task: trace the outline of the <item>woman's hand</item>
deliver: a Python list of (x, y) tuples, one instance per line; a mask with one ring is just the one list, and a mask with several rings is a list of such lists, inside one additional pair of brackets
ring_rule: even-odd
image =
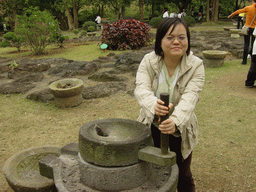
[(160, 129), (161, 133), (166, 134), (171, 134), (175, 133), (177, 128), (176, 129), (176, 125), (173, 120), (172, 120), (168, 118), (159, 125), (159, 131)]
[(169, 111), (173, 106), (173, 105), (171, 102), (168, 107), (164, 106), (164, 102), (162, 100), (158, 99), (157, 98), (157, 102), (154, 108), (155, 112), (155, 116), (156, 114), (159, 118), (158, 122), (160, 122), (160, 116), (164, 116), (169, 113)]

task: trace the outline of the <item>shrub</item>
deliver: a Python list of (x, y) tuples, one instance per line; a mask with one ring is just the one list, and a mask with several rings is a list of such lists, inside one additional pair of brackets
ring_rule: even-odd
[(6, 47), (10, 46), (10, 42), (6, 40), (2, 40), (4, 41), (0, 42), (0, 47)]
[(157, 28), (159, 24), (162, 20), (162, 17), (154, 17), (149, 21), (149, 25), (154, 28)]
[(149, 34), (150, 30), (150, 28), (148, 24), (138, 21), (140, 20), (130, 19), (123, 19), (125, 20), (120, 20), (115, 22), (111, 24), (105, 24), (102, 33), (101, 42), (107, 44), (108, 48), (113, 50), (130, 49), (134, 50), (135, 49), (139, 49), (148, 44), (151, 40), (151, 38)]
[(93, 32), (97, 30), (96, 29), (94, 26), (89, 26), (88, 29), (89, 32)]
[(63, 47), (63, 44), (66, 38), (65, 37), (61, 32), (62, 31), (57, 30), (59, 31), (54, 31), (51, 35), (50, 41), (56, 43), (58, 43), (56, 44), (60, 47)]
[(192, 16), (185, 16), (187, 17), (183, 17), (183, 19), (188, 25), (189, 26), (194, 26), (196, 23), (195, 17), (194, 19)]
[(88, 31), (88, 27), (93, 26), (94, 26), (96, 30), (97, 28), (97, 24), (95, 22), (91, 21), (88, 21), (84, 23), (82, 27), (82, 29)]
[(72, 32), (76, 35), (80, 32), (79, 31), (78, 29), (74, 29)]
[(7, 33), (3, 36), (6, 40), (7, 40), (11, 42), (12, 46), (16, 47), (18, 50), (19, 52), (22, 45), (23, 42), (24, 44), (25, 40), (24, 36), (17, 35), (13, 32), (9, 32)]
[(42, 11), (36, 10), (30, 10), (32, 11), (27, 14), (26, 12), (23, 16), (17, 16), (19, 21), (15, 31), (16, 34), (22, 36), (26, 39), (26, 41), (31, 48), (34, 54), (38, 55), (39, 54), (43, 54), (46, 47), (49, 43), (52, 36), (52, 33), (57, 32), (59, 28), (58, 23), (50, 13), (46, 11), (40, 12)]
[(81, 38), (82, 36), (86, 36), (87, 35), (87, 31), (86, 30), (82, 30), (80, 33)]

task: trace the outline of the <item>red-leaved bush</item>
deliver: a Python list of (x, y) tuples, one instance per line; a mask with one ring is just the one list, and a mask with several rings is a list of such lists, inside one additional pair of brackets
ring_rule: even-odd
[(150, 26), (147, 24), (134, 19), (123, 19), (125, 20), (120, 20), (115, 22), (111, 24), (105, 24), (102, 33), (101, 42), (107, 44), (109, 49), (116, 50), (122, 50), (133, 49), (131, 50), (139, 49), (146, 45), (150, 43), (151, 39), (150, 35), (149, 34), (150, 30)]

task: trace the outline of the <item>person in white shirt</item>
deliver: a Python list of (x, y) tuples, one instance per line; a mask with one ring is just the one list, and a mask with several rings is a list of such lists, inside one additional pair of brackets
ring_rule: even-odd
[(177, 16), (178, 18), (182, 18), (182, 14), (179, 10), (179, 12)]
[(182, 17), (186, 17), (186, 13), (184, 8), (183, 10), (182, 15)]
[(169, 16), (168, 12), (169, 12), (167, 8), (164, 9), (163, 18), (168, 18)]
[(97, 16), (95, 20), (97, 23), (98, 24), (102, 23), (101, 22), (101, 17), (99, 16)]
[(7, 29), (5, 23), (3, 21), (3, 25), (4, 33), (8, 32), (7, 31)]
[(176, 15), (174, 10), (171, 14), (170, 12), (170, 18), (174, 18)]

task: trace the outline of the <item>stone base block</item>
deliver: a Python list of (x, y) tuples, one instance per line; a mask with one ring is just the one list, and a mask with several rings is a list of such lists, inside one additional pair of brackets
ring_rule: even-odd
[(74, 96), (68, 97), (54, 97), (54, 105), (58, 106), (56, 107), (64, 108), (73, 107), (77, 106), (81, 104), (83, 99), (82, 96), (82, 94), (79, 94)]
[(240, 36), (240, 34), (235, 33), (231, 33), (231, 37), (234, 38), (239, 38)]
[(131, 189), (139, 186), (146, 182), (149, 178), (151, 174), (151, 164), (146, 162), (140, 162), (136, 164), (128, 166), (122, 167), (104, 167), (96, 166), (92, 164), (88, 163), (80, 158), (80, 163), (81, 181), (84, 185), (97, 190), (102, 191), (118, 191)]
[(224, 65), (224, 59), (204, 59), (204, 63), (205, 67), (219, 67)]

